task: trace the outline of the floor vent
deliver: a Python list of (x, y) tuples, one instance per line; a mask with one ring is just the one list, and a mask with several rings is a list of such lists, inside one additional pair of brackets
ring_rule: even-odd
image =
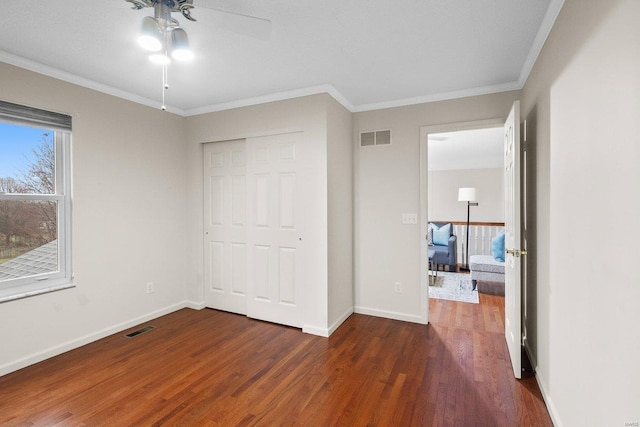
[(135, 331), (129, 333), (125, 335), (123, 335), (127, 338), (132, 338), (137, 336), (141, 334), (149, 332), (155, 329), (155, 327), (150, 325)]

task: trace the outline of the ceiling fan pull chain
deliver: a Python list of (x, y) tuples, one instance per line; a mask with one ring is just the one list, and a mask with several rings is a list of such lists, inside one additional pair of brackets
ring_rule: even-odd
[(165, 60), (162, 65), (162, 103), (161, 110), (166, 112), (165, 95), (165, 91), (169, 88), (168, 79), (168, 65), (169, 61), (168, 56), (168, 34), (169, 32), (166, 28), (164, 31), (164, 50)]
[(162, 111), (166, 111), (165, 97), (165, 93), (168, 88), (169, 88), (168, 81), (168, 65), (163, 63), (162, 68), (162, 78), (163, 82), (162, 91), (162, 104), (161, 109)]

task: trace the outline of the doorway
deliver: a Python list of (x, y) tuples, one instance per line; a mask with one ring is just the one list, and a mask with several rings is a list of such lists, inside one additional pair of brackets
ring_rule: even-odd
[[(445, 220), (449, 218), (429, 218), (429, 210), (429, 144), (429, 136), (448, 134), (458, 132), (480, 130), (494, 128), (504, 128), (504, 118), (496, 118), (481, 121), (465, 122), (433, 126), (424, 126), (420, 128), (420, 227), (421, 251), (420, 255), (421, 263), (421, 306), (423, 319), (428, 320), (429, 278), (429, 265), (428, 246), (425, 237), (428, 233), (428, 223), (432, 220)], [(456, 233), (460, 234), (460, 232), (465, 230), (466, 222), (466, 212), (461, 202), (457, 202), (457, 187), (454, 193), (452, 203), (460, 205), (457, 210), (465, 213), (464, 225), (458, 224)], [(460, 254), (462, 247), (462, 242), (458, 241), (457, 250)], [(469, 162), (468, 158), (459, 162)]]

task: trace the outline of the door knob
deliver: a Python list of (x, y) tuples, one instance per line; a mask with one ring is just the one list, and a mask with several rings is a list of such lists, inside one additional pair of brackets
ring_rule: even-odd
[(514, 249), (506, 249), (506, 253), (509, 254), (516, 256), (514, 257), (519, 257), (522, 255), (526, 255), (528, 251), (524, 250)]

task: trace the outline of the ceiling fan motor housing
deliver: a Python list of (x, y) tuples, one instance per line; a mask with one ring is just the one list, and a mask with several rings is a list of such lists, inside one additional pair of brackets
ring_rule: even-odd
[(193, 7), (193, 0), (125, 0), (133, 5), (133, 9), (139, 10), (145, 8), (145, 7), (154, 8), (156, 19), (162, 19), (171, 22), (171, 12), (180, 12), (187, 20), (196, 21), (190, 14)]

